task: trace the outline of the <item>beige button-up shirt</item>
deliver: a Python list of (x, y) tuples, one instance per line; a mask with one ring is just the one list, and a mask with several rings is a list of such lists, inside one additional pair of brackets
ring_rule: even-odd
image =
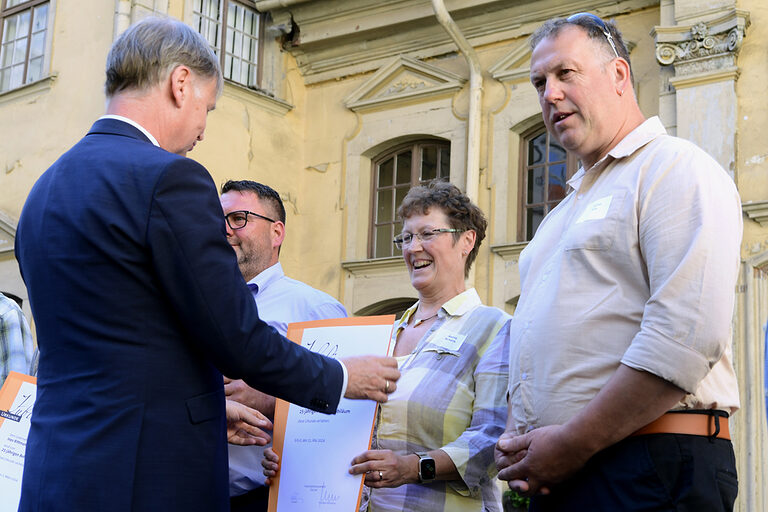
[(688, 394), (676, 408), (717, 408), (733, 412), (739, 405), (737, 385), (731, 361), (731, 326), (742, 229), (740, 200), (733, 181), (715, 160), (690, 142), (667, 135), (657, 117), (642, 123), (589, 170), (580, 169), (568, 183), (574, 189), (543, 221), (536, 234), (520, 256), (521, 294), (511, 326), (509, 401), (515, 426), (520, 433), (540, 426), (566, 423), (597, 394), (621, 363), (638, 370), (650, 372), (684, 389)]

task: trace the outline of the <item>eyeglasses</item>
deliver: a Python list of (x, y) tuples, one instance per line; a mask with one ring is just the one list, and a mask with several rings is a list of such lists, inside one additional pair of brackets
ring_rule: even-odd
[(250, 215), (263, 219), (272, 223), (276, 222), (276, 221), (260, 214), (244, 210), (230, 212), (230, 213), (225, 216), (226, 222), (232, 230), (235, 230), (243, 228), (247, 225), (248, 219), (248, 215)]
[(398, 249), (409, 246), (413, 241), (414, 237), (418, 238), (423, 243), (428, 243), (434, 239), (438, 235), (442, 233), (456, 233), (466, 231), (462, 229), (450, 228), (452, 229), (442, 228), (441, 229), (425, 230), (420, 233), (412, 233), (406, 232), (399, 235), (394, 238), (393, 242)]
[(615, 54), (616, 58), (620, 58), (618, 51), (610, 31), (604, 21), (599, 17), (591, 13), (585, 12), (570, 15), (566, 20), (569, 24), (581, 18), (586, 18), (595, 23), (603, 33)]

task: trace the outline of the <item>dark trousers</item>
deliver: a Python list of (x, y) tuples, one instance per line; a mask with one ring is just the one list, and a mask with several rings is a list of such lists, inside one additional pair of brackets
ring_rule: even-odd
[(550, 495), (533, 497), (529, 511), (534, 512), (569, 511), (611, 512), (638, 511), (686, 511), (697, 512), (732, 511), (738, 488), (733, 448), (730, 441), (699, 436), (675, 434), (653, 434), (628, 438), (598, 453), (574, 476), (553, 488)]
[(250, 491), (242, 495), (230, 497), (230, 508), (231, 512), (266, 512), (268, 508), (269, 487), (263, 486)]

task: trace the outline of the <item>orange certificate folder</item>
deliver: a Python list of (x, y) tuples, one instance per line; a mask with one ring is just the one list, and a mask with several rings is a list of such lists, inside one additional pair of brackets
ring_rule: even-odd
[(32, 410), (36, 395), (36, 378), (16, 372), (11, 370), (0, 391), (0, 512), (17, 511), (21, 492), (21, 479), (23, 472), (24, 457)]
[[(352, 458), (370, 448), (378, 403), (370, 400), (350, 400), (342, 397), (335, 415), (327, 415), (277, 400), (274, 419), (273, 448), (280, 457), (280, 471), (272, 481), (269, 492), (269, 512), (286, 512), (315, 510), (353, 512), (358, 509), (363, 490), (363, 476), (348, 474)], [(336, 358), (370, 355), (384, 356), (390, 354), (394, 315), (384, 315), (293, 323), (288, 326), (287, 338), (313, 351)]]

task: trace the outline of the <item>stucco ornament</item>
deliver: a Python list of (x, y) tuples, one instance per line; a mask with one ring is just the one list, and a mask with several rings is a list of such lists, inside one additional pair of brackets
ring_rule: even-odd
[(660, 64), (665, 65), (686, 63), (692, 61), (713, 58), (731, 56), (737, 53), (741, 46), (747, 22), (741, 20), (737, 13), (729, 19), (721, 19), (711, 23), (698, 22), (686, 29), (682, 26), (679, 32), (673, 30), (671, 35), (656, 43), (656, 58)]

